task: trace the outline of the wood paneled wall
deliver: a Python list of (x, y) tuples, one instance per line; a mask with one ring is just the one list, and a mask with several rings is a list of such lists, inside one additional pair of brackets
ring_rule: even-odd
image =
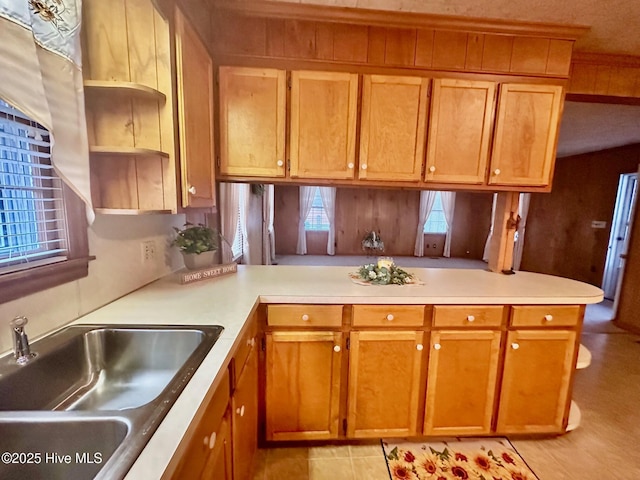
[[(640, 145), (635, 145), (557, 159), (553, 192), (532, 195), (527, 225), (521, 270), (551, 274), (583, 281), (601, 287), (611, 223), (620, 174), (637, 171), (640, 160)], [(592, 220), (607, 221), (607, 229), (595, 229), (591, 227)]]
[[(336, 255), (362, 255), (361, 240), (369, 230), (378, 230), (386, 246), (385, 255), (413, 255), (416, 233), (416, 222), (419, 211), (419, 191), (357, 188), (338, 188), (336, 195)], [(492, 194), (480, 193), (458, 192), (456, 199), (456, 209), (451, 250), (452, 256), (481, 259), (490, 221)], [(277, 254), (295, 254), (297, 241), (297, 228), (299, 212), (298, 186), (275, 186), (275, 216), (274, 223)], [(326, 254), (327, 235), (322, 232), (307, 232), (307, 246), (308, 254)], [(442, 252), (443, 237), (429, 237), (430, 244), (436, 243), (435, 252), (425, 249), (425, 256), (438, 255)]]

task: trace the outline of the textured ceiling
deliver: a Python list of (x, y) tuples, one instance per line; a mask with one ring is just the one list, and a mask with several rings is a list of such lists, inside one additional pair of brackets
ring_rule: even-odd
[[(297, 3), (411, 12), (460, 16), (588, 26), (590, 30), (575, 43), (575, 51), (636, 55), (640, 55), (640, 0), (297, 0), (273, 0)], [(566, 102), (558, 144), (558, 156), (566, 156), (600, 150), (640, 142), (640, 107), (634, 106)]]

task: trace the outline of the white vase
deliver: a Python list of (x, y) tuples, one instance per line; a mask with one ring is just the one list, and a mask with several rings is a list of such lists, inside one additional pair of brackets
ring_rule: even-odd
[(186, 268), (190, 270), (196, 270), (206, 268), (210, 266), (214, 263), (216, 250), (203, 252), (199, 254), (189, 253), (182, 252), (184, 263)]

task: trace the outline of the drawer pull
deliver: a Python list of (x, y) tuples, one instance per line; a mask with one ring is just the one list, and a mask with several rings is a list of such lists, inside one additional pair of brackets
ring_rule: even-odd
[(203, 440), (203, 442), (204, 446), (209, 448), (211, 450), (214, 448), (216, 440), (217, 435), (216, 432), (212, 432), (210, 436), (205, 436)]
[(441, 344), (437, 343), (436, 342), (433, 346), (434, 349), (436, 350), (440, 350), (441, 348)]
[(195, 186), (190, 186), (188, 189), (189, 194), (194, 195), (195, 195), (197, 191)]
[(245, 407), (243, 404), (240, 408), (239, 406), (236, 410), (236, 413), (242, 417), (244, 416), (245, 411)]
[(337, 353), (341, 351), (341, 347), (339, 345), (335, 345), (333, 348), (334, 352), (336, 352)]
[(418, 344), (417, 343), (416, 348), (418, 351), (422, 351), (424, 347), (423, 346), (422, 344)]
[(309, 315), (305, 314), (303, 314), (301, 318), (304, 321), (308, 321), (309, 319)]
[(473, 315), (468, 315), (467, 317), (467, 321), (470, 322), (474, 322), (475, 320), (475, 316)]
[(547, 314), (544, 316), (544, 320), (548, 322), (549, 322), (553, 320), (553, 315), (549, 314)]
[(511, 348), (514, 350), (516, 350), (520, 348), (520, 345), (517, 343), (515, 342), (511, 344)]
[(394, 315), (392, 314), (388, 314), (386, 317), (387, 320), (390, 321), (394, 320)]

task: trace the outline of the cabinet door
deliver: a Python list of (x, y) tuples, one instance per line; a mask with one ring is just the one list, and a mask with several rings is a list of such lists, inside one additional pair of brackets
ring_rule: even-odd
[(185, 474), (182, 478), (209, 480), (209, 479), (224, 480), (234, 480), (232, 465), (232, 450), (231, 427), (230, 414), (228, 411), (223, 420), (214, 438), (209, 437), (211, 451), (205, 469), (200, 477)]
[(431, 338), (424, 429), (424, 435), (469, 435), (490, 433), (492, 424), (500, 348), (501, 333), (497, 331), (479, 331), (432, 331)]
[(232, 404), (233, 420), (232, 424), (233, 442), (233, 462), (234, 478), (241, 479), (252, 479), (253, 462), (257, 448), (258, 431), (257, 427), (258, 407), (258, 348), (253, 347), (243, 371), (238, 382), (232, 398)]
[(215, 205), (215, 191), (213, 91), (214, 78), (212, 60), (205, 46), (189, 22), (180, 11), (176, 8), (176, 62), (177, 74), (180, 154), (182, 201), (183, 207), (209, 207)]
[(353, 438), (391, 436), (395, 437), (416, 435), (419, 403), (421, 368), (423, 353), (423, 333), (414, 331), (357, 331), (351, 333), (349, 371), (349, 378), (347, 436)]
[(340, 376), (342, 357), (342, 334), (338, 332), (273, 332), (267, 334), (266, 367), (266, 440), (304, 440), (337, 438), (339, 431)]
[(562, 86), (545, 85), (503, 84), (500, 88), (498, 109), (489, 180), (489, 184), (502, 185), (546, 186), (550, 184), (553, 167), (562, 106), (563, 90)]
[(356, 120), (357, 108), (358, 74), (353, 74), (336, 72), (296, 71), (291, 73), (292, 82), (291, 93), (290, 158), (291, 164), (290, 177), (328, 179), (350, 179), (354, 178)]
[(429, 131), (427, 141), (427, 153), (425, 181), (452, 183), (465, 183), (480, 184), (485, 182), (492, 126), (495, 97), (495, 83), (491, 82), (444, 79), (436, 79), (433, 83)]
[(421, 177), (426, 129), (427, 96), (429, 83), (428, 78), (373, 75), (364, 75), (363, 84), (359, 167), (358, 178), (368, 180), (419, 181)]
[(220, 114), (220, 173), (224, 175), (234, 175), (258, 177), (285, 177), (285, 156), (286, 75), (284, 71), (264, 68), (219, 67)]
[[(221, 472), (229, 472), (229, 479), (231, 470), (231, 453), (230, 422), (228, 408), (230, 393), (230, 382), (229, 373), (226, 369), (220, 383), (197, 423), (188, 441), (185, 452), (179, 462), (175, 472), (170, 478), (177, 480), (188, 478), (198, 479), (203, 478), (228, 478), (222, 474), (213, 477), (206, 473), (212, 471)], [(215, 451), (215, 460), (212, 460), (213, 451)]]
[(548, 331), (541, 330), (533, 331), (520, 330), (509, 332), (506, 350), (503, 376), (498, 415), (497, 432), (501, 434), (514, 433), (563, 433), (569, 406), (569, 392), (575, 360), (576, 344), (576, 332), (563, 330)]

